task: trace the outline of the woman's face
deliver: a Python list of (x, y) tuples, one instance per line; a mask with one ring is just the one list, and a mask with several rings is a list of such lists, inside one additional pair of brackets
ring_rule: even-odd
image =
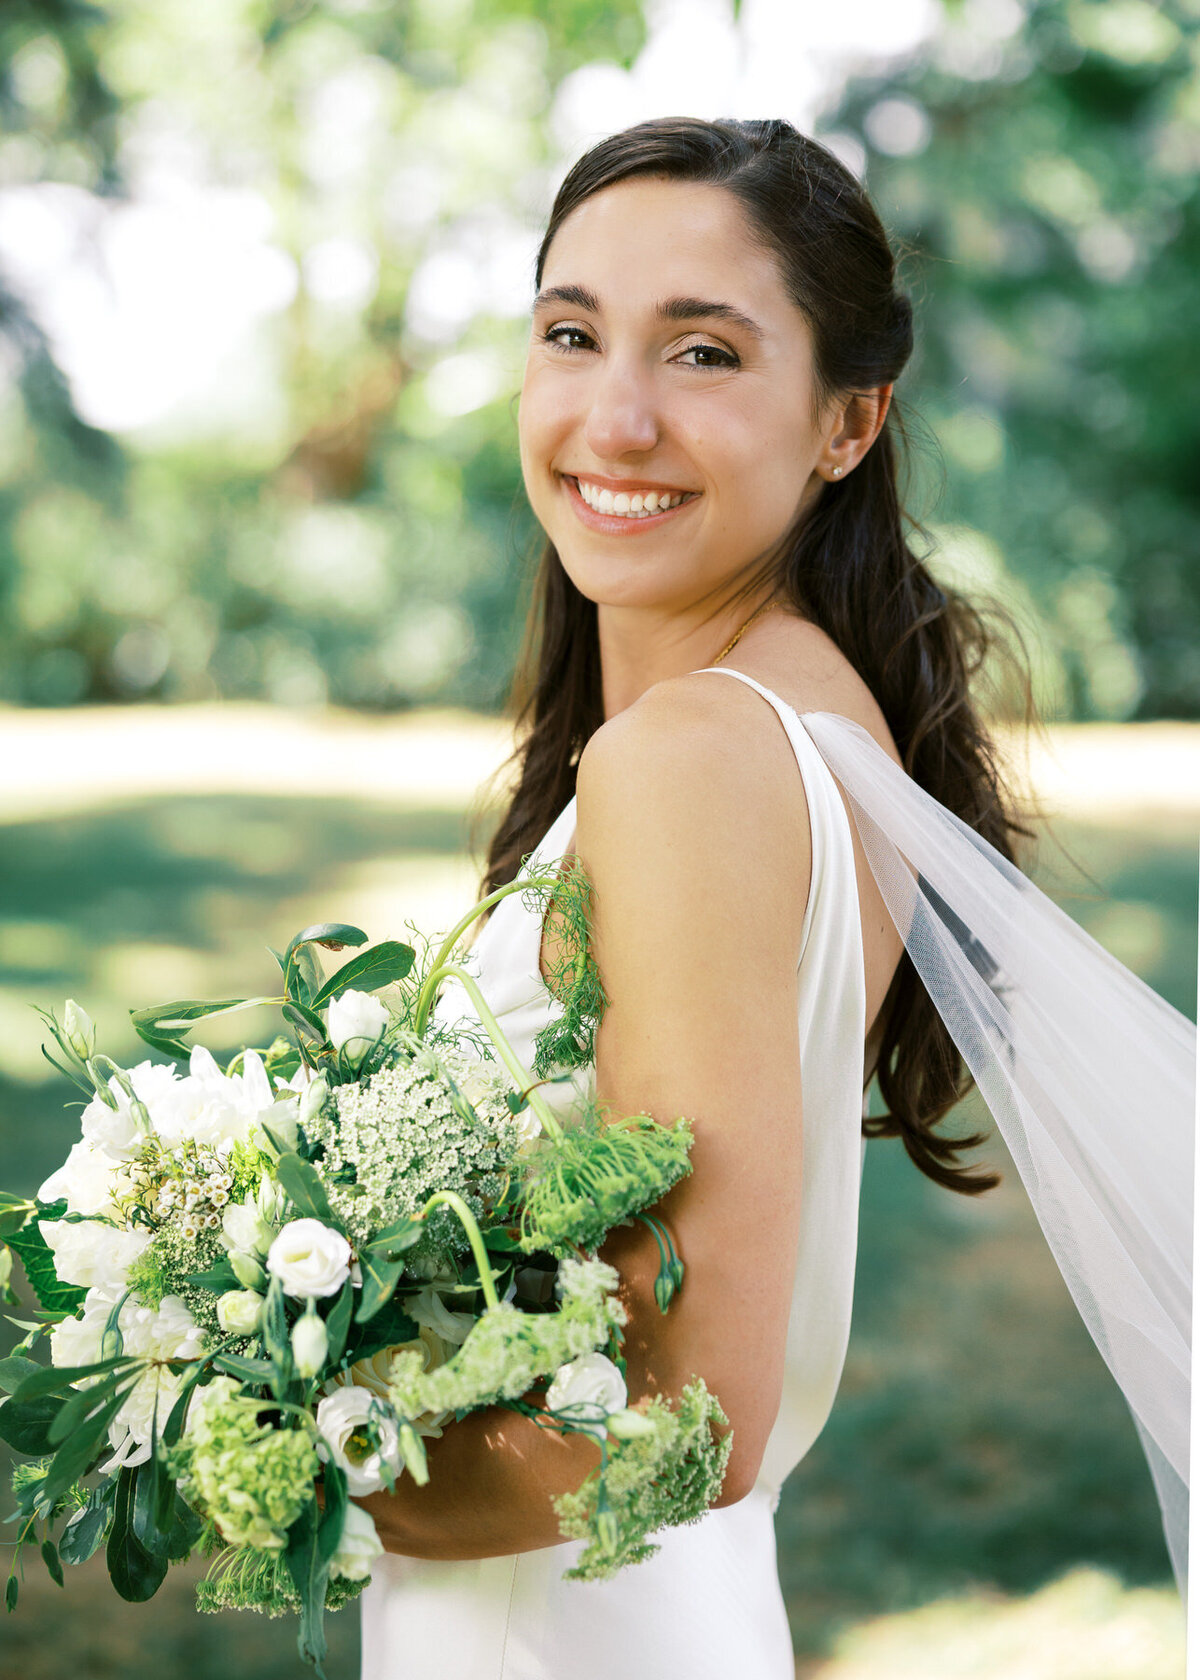
[(600, 191), (572, 211), (552, 240), (535, 309), (519, 421), (522, 468), (531, 505), (580, 593), (600, 604), (680, 609), (709, 600), (719, 606), (821, 489), (815, 465), (830, 466), (829, 435), (813, 425), (811, 336), (805, 319), (786, 291), (776, 259), (753, 239), (740, 201), (722, 187), (639, 177)]

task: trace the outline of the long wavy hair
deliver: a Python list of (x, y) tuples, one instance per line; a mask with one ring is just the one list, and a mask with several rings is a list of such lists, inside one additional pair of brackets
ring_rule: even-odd
[[(763, 582), (829, 635), (875, 695), (909, 775), (1010, 859), (1026, 829), (1017, 819), (988, 734), (972, 698), (973, 680), (997, 639), (981, 611), (958, 593), (938, 586), (906, 537), (905, 522), (928, 540), (928, 531), (904, 512), (898, 487), (898, 467), (908, 464), (910, 438), (894, 397), (881, 431), (852, 474), (825, 487), (739, 596), (760, 592)], [(863, 187), (832, 153), (785, 122), (678, 119), (646, 121), (601, 141), (574, 165), (557, 193), (536, 264), (538, 286), (551, 243), (565, 219), (591, 195), (634, 176), (652, 176), (721, 186), (738, 198), (759, 238), (775, 253), (791, 296), (812, 329), (815, 420), (830, 400), (897, 380), (914, 345), (911, 301), (899, 287), (888, 237)], [(535, 581), (525, 640), (510, 700), (519, 744), (505, 769), (513, 793), (490, 842), (483, 892), (508, 882), (574, 794), (579, 754), (604, 721), (596, 605), (576, 589), (548, 542)], [(972, 1086), (970, 1074), (906, 953), (889, 994), (875, 1077), (888, 1112), (863, 1120), (867, 1136), (899, 1136), (916, 1167), (943, 1186), (971, 1194), (993, 1187), (999, 1175), (960, 1165), (959, 1154), (983, 1142), (982, 1134), (944, 1136), (935, 1126)]]

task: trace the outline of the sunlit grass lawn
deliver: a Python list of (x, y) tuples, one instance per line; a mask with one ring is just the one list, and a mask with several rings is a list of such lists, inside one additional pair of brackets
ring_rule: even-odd
[[(802, 1674), (823, 1680), (886, 1680), (971, 1674), (981, 1680), (1175, 1680), (1182, 1675), (1182, 1619), (1171, 1589), (1154, 1498), (1130, 1417), (1073, 1309), (1011, 1168), (1003, 1190), (976, 1203), (935, 1190), (885, 1141), (868, 1148), (853, 1340), (834, 1417), (785, 1492), (779, 1523), (781, 1567)], [(268, 989), (274, 965), (265, 948), (318, 918), (357, 921), (375, 938), (402, 934), (405, 919), (436, 932), (472, 899), (479, 870), (465, 855), (464, 811), (479, 778), (503, 756), (503, 731), (487, 719), (303, 720), (249, 711), (201, 714), (0, 714), (7, 771), (0, 803), (0, 1184), (31, 1191), (63, 1156), (78, 1125), (65, 1088), (42, 1063), (32, 1002), (54, 1007), (73, 994), (93, 1012), (116, 1059), (138, 1056), (127, 1008), (187, 995), (235, 995)], [(1099, 882), (1095, 889), (1046, 848), (1042, 878), (1089, 929), (1189, 1015), (1195, 1007), (1197, 826), (1185, 772), (1147, 809), (1147, 762), (1166, 734), (1112, 731), (1071, 736), (1065, 762), (1087, 777), (1058, 784), (1060, 839)], [(32, 1566), (23, 1605), (0, 1639), (0, 1680), (161, 1674), (265, 1680), (298, 1672), (291, 1625), (247, 1617), (195, 1618), (187, 1572), (176, 1571), (151, 1606), (121, 1607), (96, 1559), (58, 1591)], [(333, 1618), (331, 1678), (355, 1672), (356, 1617)], [(1200, 729), (1171, 735), (1195, 769)], [(272, 1030), (268, 1018), (242, 1017), (245, 1038)]]

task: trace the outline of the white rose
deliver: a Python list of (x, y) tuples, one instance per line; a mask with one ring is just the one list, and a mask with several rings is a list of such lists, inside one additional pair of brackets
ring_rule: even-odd
[(267, 1257), (267, 1270), (279, 1278), (285, 1293), (299, 1297), (325, 1297), (336, 1293), (350, 1274), (351, 1247), (344, 1236), (314, 1218), (300, 1218), (285, 1225), (270, 1245)]
[(342, 1534), (330, 1565), (332, 1574), (351, 1580), (361, 1580), (369, 1578), (373, 1562), (383, 1554), (384, 1548), (379, 1538), (372, 1518), (362, 1507), (350, 1502), (346, 1509)]
[(327, 1018), (327, 1029), (330, 1040), (335, 1049), (344, 1046), (351, 1057), (361, 1056), (376, 1042), (389, 1022), (390, 1016), (382, 1002), (373, 995), (349, 988), (329, 1002)]
[(44, 1182), (38, 1192), (38, 1201), (51, 1204), (65, 1198), (68, 1212), (89, 1214), (106, 1213), (112, 1209), (114, 1191), (124, 1188), (125, 1177), (118, 1162), (108, 1153), (83, 1139), (73, 1145), (64, 1164)]
[(593, 1352), (575, 1359), (559, 1369), (549, 1387), (546, 1397), (547, 1408), (566, 1415), (578, 1429), (601, 1440), (606, 1432), (604, 1420), (610, 1413), (625, 1410), (627, 1402), (627, 1388), (619, 1369), (603, 1354)]
[(262, 1307), (264, 1303), (264, 1296), (252, 1289), (225, 1292), (217, 1300), (217, 1315), (220, 1328), (228, 1334), (248, 1336), (257, 1331)]
[[(434, 1370), (444, 1364), (454, 1349), (431, 1329), (423, 1326), (417, 1339), (378, 1350), (374, 1355), (336, 1373), (325, 1385), (325, 1394), (335, 1393), (341, 1387), (360, 1387), (384, 1402), (389, 1400), (393, 1363), (398, 1353), (414, 1351), (422, 1354), (422, 1371)], [(451, 1413), (444, 1411), (439, 1413), (427, 1412), (411, 1421), (418, 1434), (428, 1437), (438, 1437)]]
[(60, 1281), (84, 1287), (96, 1287), (119, 1293), (124, 1287), (130, 1265), (152, 1239), (148, 1230), (125, 1231), (97, 1219), (76, 1222), (41, 1220), (38, 1226), (53, 1254), (55, 1272)]
[[(323, 1458), (331, 1459), (346, 1473), (349, 1494), (357, 1498), (385, 1487), (385, 1466), (394, 1479), (402, 1469), (397, 1422), (393, 1413), (364, 1388), (349, 1385), (322, 1399), (317, 1406), (316, 1423), (322, 1440), (317, 1449)], [(365, 1427), (370, 1420), (380, 1444), (373, 1444)]]

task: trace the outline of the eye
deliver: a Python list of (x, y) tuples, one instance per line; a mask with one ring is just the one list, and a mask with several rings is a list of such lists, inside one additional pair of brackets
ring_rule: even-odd
[(543, 335), (543, 341), (564, 353), (594, 347), (594, 341), (584, 329), (571, 325), (560, 325), (549, 328)]
[(689, 365), (696, 367), (721, 370), (740, 366), (739, 358), (732, 352), (713, 344), (703, 343), (687, 347), (677, 359), (694, 355), (698, 359)]

